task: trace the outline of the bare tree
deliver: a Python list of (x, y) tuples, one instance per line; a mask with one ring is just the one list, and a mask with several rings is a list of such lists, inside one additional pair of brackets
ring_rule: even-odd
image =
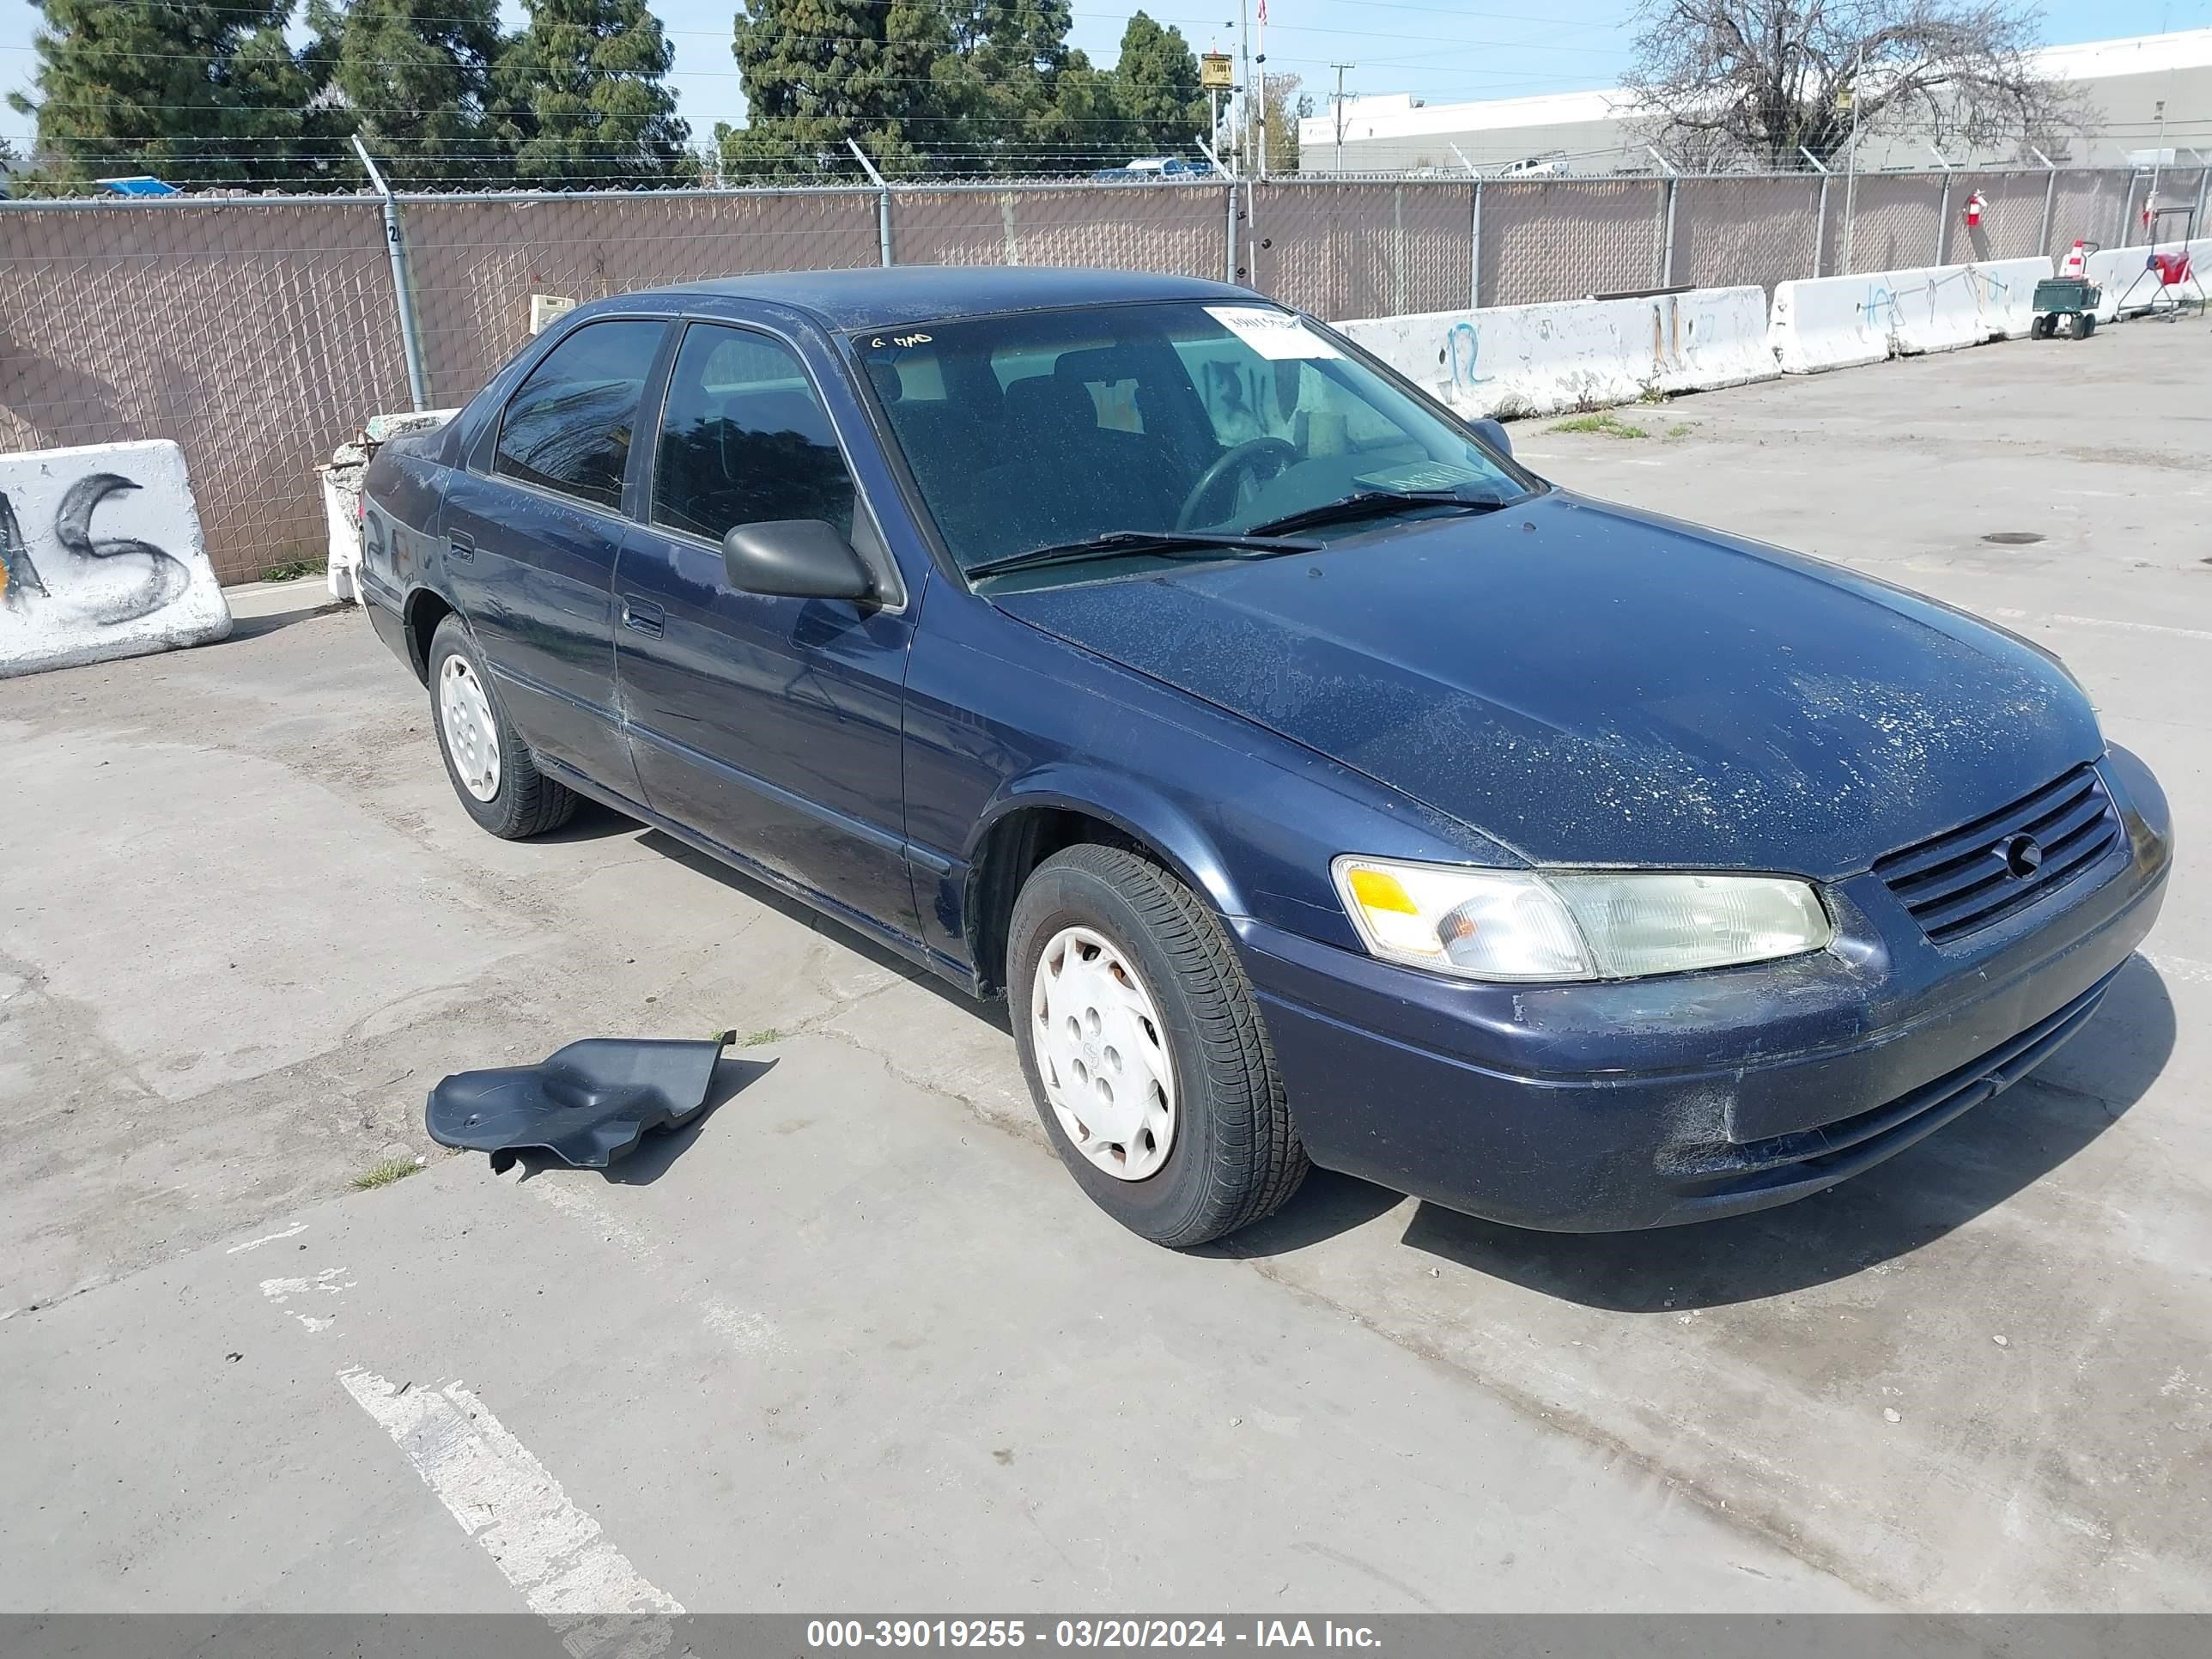
[(1644, 0), (1633, 64), (1623, 84), (1638, 97), (1644, 136), (1691, 166), (1711, 167), (1739, 161), (1780, 170), (1803, 167), (1800, 147), (1824, 162), (1842, 152), (1850, 138), (1855, 100), (1860, 135), (1906, 135), (1937, 144), (1960, 138), (1978, 148), (2034, 142), (2080, 125), (2081, 111), (2068, 84), (2037, 73), (2030, 54), (2038, 40), (2039, 9), (2016, 0)]

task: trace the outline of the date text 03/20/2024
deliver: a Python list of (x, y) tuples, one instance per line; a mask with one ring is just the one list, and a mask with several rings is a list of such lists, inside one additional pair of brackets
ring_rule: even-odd
[(939, 1618), (932, 1620), (829, 1620), (809, 1621), (805, 1642), (811, 1652), (859, 1648), (1019, 1648), (1032, 1644), (1068, 1649), (1218, 1648), (1237, 1644), (1257, 1648), (1328, 1648), (1372, 1650), (1380, 1644), (1376, 1633), (1368, 1626), (1322, 1620), (1272, 1619), (1233, 1622), (1223, 1620), (1138, 1618), (1030, 1620)]

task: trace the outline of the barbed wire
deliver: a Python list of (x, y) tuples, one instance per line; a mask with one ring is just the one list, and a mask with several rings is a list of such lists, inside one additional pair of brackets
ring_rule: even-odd
[[(1454, 17), (1475, 17), (1488, 21), (1522, 21), (1552, 24), (1554, 18), (1542, 11), (1497, 12), (1423, 3), (1417, 0), (1361, 0), (1370, 9), (1405, 11)], [(266, 6), (203, 5), (197, 0), (155, 0), (155, 3), (169, 9), (265, 17)], [(1191, 24), (1195, 27), (1221, 27), (1216, 18), (1178, 18), (1149, 12), (1121, 14), (1092, 12), (1085, 9), (1085, 18), (1103, 21), (1129, 21), (1142, 14), (1158, 24)], [(420, 14), (415, 21), (474, 22), (479, 19), (468, 16), (433, 16)], [(702, 35), (726, 35), (729, 30), (677, 29), (662, 25), (663, 33)], [(1565, 30), (1616, 29), (1618, 25), (1610, 21), (1565, 25)], [(897, 0), (860, 0), (860, 3), (888, 7)]]
[[(532, 185), (461, 178), (412, 180), (397, 192), (403, 200), (435, 201), (446, 197), (517, 200), (612, 198), (646, 203), (678, 198), (738, 202), (799, 195), (869, 203), (878, 194), (875, 187), (855, 179), (811, 182), (796, 179), (756, 183), (677, 182), (637, 174), (644, 187), (623, 188), (623, 175), (581, 178), (562, 185)], [(892, 194), (953, 191), (1060, 193), (1097, 202), (1123, 196), (1133, 207), (1184, 191), (1198, 204), (1193, 213), (1209, 218), (1217, 213), (1229, 179), (1214, 179), (1198, 185), (1135, 185), (1048, 173), (979, 174), (943, 172), (891, 180)], [(53, 195), (3, 204), (18, 211), (48, 201), (131, 210), (177, 204), (288, 203), (337, 206), (374, 203), (376, 196), (358, 187), (331, 188), (327, 180), (289, 179), (203, 187), (179, 197), (147, 200), (101, 196), (91, 186), (71, 185)], [(1593, 172), (1529, 179), (1481, 178), (1485, 185), (1533, 194), (1601, 184), (1739, 183), (1758, 179), (1787, 179), (1814, 186), (1819, 175), (1808, 172), (1748, 168), (1665, 175), (1650, 169)], [(1293, 175), (1235, 183), (1267, 194), (1328, 193), (1360, 184), (1466, 191), (1477, 179), (1400, 170)], [(1933, 191), (1948, 178), (2017, 176), (2039, 181), (2049, 175), (2039, 165), (1995, 164), (1942, 172), (1932, 167), (1861, 171), (1861, 183), (1918, 181)], [(2151, 169), (2076, 165), (2056, 168), (2061, 175), (2094, 176), (2104, 181), (2146, 180)], [(2212, 167), (2180, 167), (2162, 170), (2185, 179), (2212, 171)], [(301, 249), (263, 250), (291, 254)]]
[[(1548, 52), (1590, 56), (1620, 57), (1618, 47), (1572, 46), (1546, 40), (1497, 40), (1455, 36), (1449, 44), (1456, 47), (1482, 47)], [(1361, 29), (1337, 29), (1301, 25), (1275, 24), (1278, 29), (1359, 40), (1388, 40), (1435, 46), (1440, 44), (1435, 34)], [(894, 50), (925, 50), (926, 42), (889, 42), (876, 35), (778, 31), (778, 39), (785, 42), (829, 45), (874, 45)], [(663, 26), (660, 33), (733, 39), (733, 32), (672, 30)], [(410, 20), (416, 24), (475, 22), (474, 19), (418, 16)], [(8, 48), (13, 51), (36, 51), (38, 36), (30, 46)], [(1541, 22), (1538, 17), (1513, 20)]]

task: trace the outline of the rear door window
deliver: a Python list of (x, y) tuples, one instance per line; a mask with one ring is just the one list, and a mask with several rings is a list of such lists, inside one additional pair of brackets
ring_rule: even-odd
[(658, 443), (652, 502), (652, 522), (719, 541), (734, 526), (764, 521), (811, 519), (827, 521), (849, 538), (853, 532), (854, 487), (830, 417), (804, 368), (790, 348), (772, 337), (732, 327), (694, 324), (686, 331), (672, 373)]
[(620, 507), (623, 477), (646, 380), (666, 325), (651, 320), (616, 320), (584, 325), (556, 345), (516, 390), (503, 411), (493, 471), (611, 511)]

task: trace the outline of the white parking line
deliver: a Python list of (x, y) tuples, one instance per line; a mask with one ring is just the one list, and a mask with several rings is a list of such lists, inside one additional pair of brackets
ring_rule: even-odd
[(299, 1222), (278, 1232), (245, 1241), (229, 1247), (225, 1254), (236, 1254), (252, 1250), (270, 1243), (294, 1237), (306, 1231), (307, 1223)]
[(570, 1652), (580, 1654), (605, 1650), (608, 1632), (593, 1626), (595, 1616), (644, 1613), (662, 1617), (620, 1630), (619, 1650), (635, 1656), (666, 1648), (671, 1632), (663, 1620), (684, 1614), (682, 1605), (643, 1577), (594, 1520), (570, 1502), (561, 1485), (471, 1392), (457, 1381), (441, 1389), (398, 1385), (358, 1367), (338, 1374), (348, 1392), (406, 1454), (417, 1473), (468, 1535), (475, 1539), (534, 1612), (560, 1631)]
[(2212, 631), (2168, 625), (2057, 613), (2040, 615), (2017, 609), (1995, 608), (1989, 614), (2008, 620), (2025, 619), (2044, 623), (2077, 626), (2114, 629), (2162, 634), (2203, 641), (2212, 641)]
[[(660, 1246), (591, 1194), (586, 1184), (549, 1176), (527, 1182), (526, 1188), (557, 1210), (581, 1221), (637, 1261), (659, 1270), (663, 1263)], [(776, 1326), (762, 1313), (733, 1307), (710, 1295), (703, 1295), (678, 1280), (665, 1281), (678, 1302), (696, 1307), (702, 1322), (737, 1352), (750, 1356), (784, 1352), (788, 1346)]]
[[(318, 1295), (336, 1297), (356, 1284), (356, 1280), (340, 1277), (350, 1270), (343, 1267), (325, 1269), (312, 1277), (275, 1277), (260, 1281), (260, 1291), (270, 1302), (281, 1307), (295, 1297), (307, 1298)], [(324, 1317), (296, 1310), (288, 1310), (311, 1335), (328, 1328), (337, 1322), (335, 1310)], [(313, 1303), (309, 1305), (327, 1306), (331, 1304)]]

